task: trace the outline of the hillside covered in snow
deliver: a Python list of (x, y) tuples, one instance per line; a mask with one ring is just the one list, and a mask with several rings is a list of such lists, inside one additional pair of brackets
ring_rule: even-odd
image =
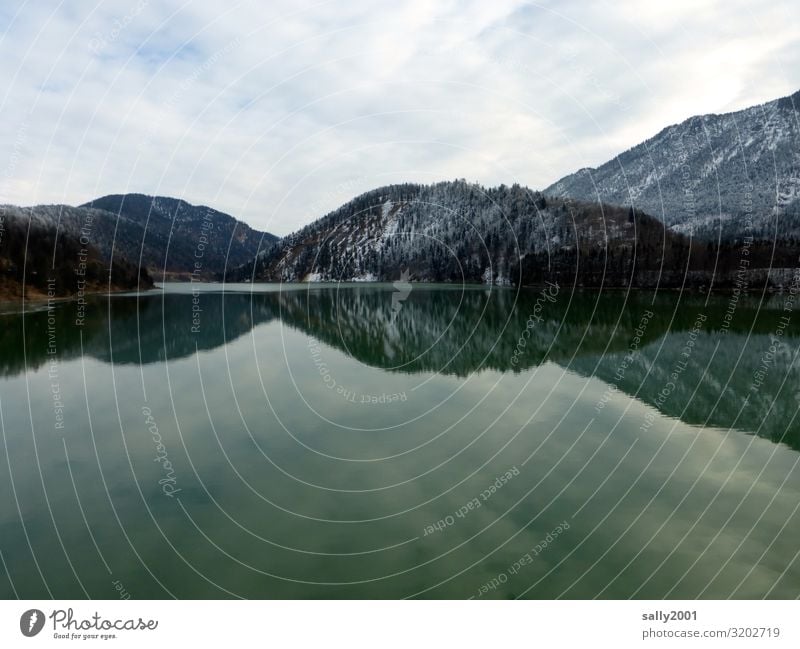
[(518, 185), (489, 188), (459, 180), (428, 185), (407, 184), (386, 186), (364, 193), (336, 210), (260, 251), (254, 261), (226, 273), (226, 281), (312, 282), (359, 281), (403, 281), (515, 285), (539, 285), (546, 282), (589, 287), (729, 287), (736, 284), (740, 258), (747, 255), (749, 284), (782, 284), (796, 257), (791, 246), (777, 249), (755, 243), (745, 251), (735, 242), (716, 245), (694, 242), (638, 209), (551, 197)]
[[(553, 200), (519, 185), (489, 188), (459, 180), (431, 185), (402, 184), (382, 187), (361, 195), (336, 210), (265, 249), (254, 262), (227, 274), (228, 280), (305, 281), (347, 281), (394, 280), (404, 273), (413, 281), (486, 283), (505, 285), (517, 283), (526, 258), (541, 256), (557, 259), (581, 250), (589, 254), (610, 248), (634, 250), (639, 230), (631, 211), (617, 208), (582, 204), (562, 199)], [(662, 231), (660, 224), (640, 214), (641, 222)]]
[(696, 116), (669, 127), (597, 168), (585, 168), (563, 178), (544, 190), (545, 194), (582, 200), (634, 206), (660, 219), (675, 231), (710, 239), (757, 238), (770, 240), (800, 237), (800, 91), (793, 95), (732, 113)]

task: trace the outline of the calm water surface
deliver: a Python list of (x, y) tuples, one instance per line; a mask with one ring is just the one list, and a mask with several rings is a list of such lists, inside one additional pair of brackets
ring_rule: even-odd
[(238, 286), (235, 293), (210, 285), (194, 296), (189, 285), (170, 285), (144, 296), (95, 297), (80, 317), (75, 304), (0, 317), (0, 406), (3, 460), (0, 464), (0, 594), (5, 598), (117, 598), (121, 587), (133, 598), (404, 598), (590, 598), (799, 597), (800, 593), (800, 426), (796, 417), (800, 398), (800, 316), (787, 296), (720, 296), (470, 288), (388, 284), (314, 287)]

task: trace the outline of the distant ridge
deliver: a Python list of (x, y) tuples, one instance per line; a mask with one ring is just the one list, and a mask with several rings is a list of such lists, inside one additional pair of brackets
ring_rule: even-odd
[(30, 207), (3, 206), (3, 216), (11, 221), (32, 222), (43, 228), (57, 230), (59, 235), (85, 240), (105, 262), (120, 260), (148, 269), (155, 279), (163, 279), (164, 273), (181, 275), (187, 279), (191, 275), (198, 279), (210, 279), (225, 271), (226, 267), (237, 267), (253, 259), (259, 250), (278, 239), (273, 234), (258, 231), (229, 215), (209, 207), (192, 205), (180, 199), (139, 194), (118, 194), (101, 197), (77, 207), (65, 205), (41, 205)]
[(116, 216), (124, 222), (127, 236), (122, 242), (115, 242), (115, 248), (129, 259), (141, 256), (142, 264), (157, 273), (164, 269), (168, 271), (190, 273), (197, 269), (201, 276), (207, 277), (224, 271), (227, 266), (238, 266), (254, 258), (260, 246), (265, 246), (278, 239), (274, 235), (256, 230), (227, 214), (206, 206), (195, 206), (181, 199), (132, 193), (108, 195), (93, 200), (79, 207), (99, 209)]

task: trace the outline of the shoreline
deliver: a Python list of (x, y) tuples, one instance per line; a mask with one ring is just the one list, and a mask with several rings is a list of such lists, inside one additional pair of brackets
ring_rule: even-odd
[[(709, 290), (707, 287), (679, 286), (660, 286), (578, 285), (571, 284), (560, 287), (565, 290), (586, 291), (610, 291), (683, 292), (694, 295), (727, 294), (737, 292), (750, 295), (757, 295), (763, 292), (770, 294), (779, 294), (789, 291), (788, 287), (767, 286), (757, 288), (751, 287), (744, 289), (733, 286), (716, 286)], [(280, 282), (268, 281), (245, 282), (229, 281), (196, 282), (202, 284), (219, 284), (223, 286), (231, 285), (236, 286), (281, 285), (296, 286), (321, 287), (341, 285), (345, 284), (351, 286), (390, 285), (394, 283), (390, 280), (382, 281), (351, 281), (317, 281), (313, 282), (295, 281), (284, 281)], [(456, 288), (461, 287), (474, 289), (531, 290), (539, 290), (548, 286), (548, 283), (526, 284), (491, 284), (421, 281), (409, 280), (410, 285), (451, 287)], [(190, 282), (166, 282), (181, 284)]]
[[(392, 284), (392, 281), (329, 281), (307, 282), (300, 281), (280, 282), (251, 282), (183, 281), (179, 279), (171, 278), (166, 281), (158, 281), (150, 288), (96, 286), (89, 290), (83, 292), (83, 297), (118, 296), (128, 293), (141, 295), (156, 291), (163, 292), (163, 284), (189, 285), (193, 284), (208, 285), (218, 284), (222, 287), (231, 286), (233, 291), (240, 292), (246, 287), (265, 285), (285, 286), (295, 288), (304, 287), (308, 289), (346, 285), (355, 287)], [(787, 292), (787, 287), (768, 286), (743, 290), (732, 287), (715, 287), (711, 289), (700, 287), (670, 287), (666, 286), (654, 287), (605, 285), (593, 286), (569, 285), (562, 288), (568, 291), (585, 291), (594, 293), (603, 291), (624, 292), (622, 291), (685, 293), (689, 295), (727, 295), (738, 291), (745, 295), (757, 296), (762, 294), (777, 295)], [(79, 300), (81, 296), (75, 294), (52, 297), (38, 290), (26, 287), (25, 295), (11, 294), (7, 287), (0, 287), (0, 316), (41, 310), (51, 303), (61, 304)], [(500, 290), (539, 290), (547, 284), (504, 285), (442, 282), (410, 282), (421, 287), (431, 287)]]

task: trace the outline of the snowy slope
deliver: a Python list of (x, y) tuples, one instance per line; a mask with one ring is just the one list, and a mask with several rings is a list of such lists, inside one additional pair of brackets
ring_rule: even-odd
[(552, 200), (519, 185), (488, 188), (461, 180), (430, 185), (405, 184), (382, 187), (363, 194), (331, 213), (277, 242), (256, 261), (228, 274), (228, 280), (323, 281), (395, 280), (406, 270), (414, 281), (489, 283), (503, 285), (513, 283), (513, 276), (520, 259), (528, 255), (557, 255), (577, 248), (633, 248), (636, 234), (633, 218), (626, 209), (581, 204), (560, 199)]
[(791, 96), (729, 114), (696, 116), (670, 127), (597, 168), (585, 168), (563, 178), (545, 190), (545, 194), (634, 206), (662, 220), (676, 231), (708, 237), (740, 237), (750, 235), (763, 238), (797, 236), (800, 232), (800, 98), (799, 92)]

